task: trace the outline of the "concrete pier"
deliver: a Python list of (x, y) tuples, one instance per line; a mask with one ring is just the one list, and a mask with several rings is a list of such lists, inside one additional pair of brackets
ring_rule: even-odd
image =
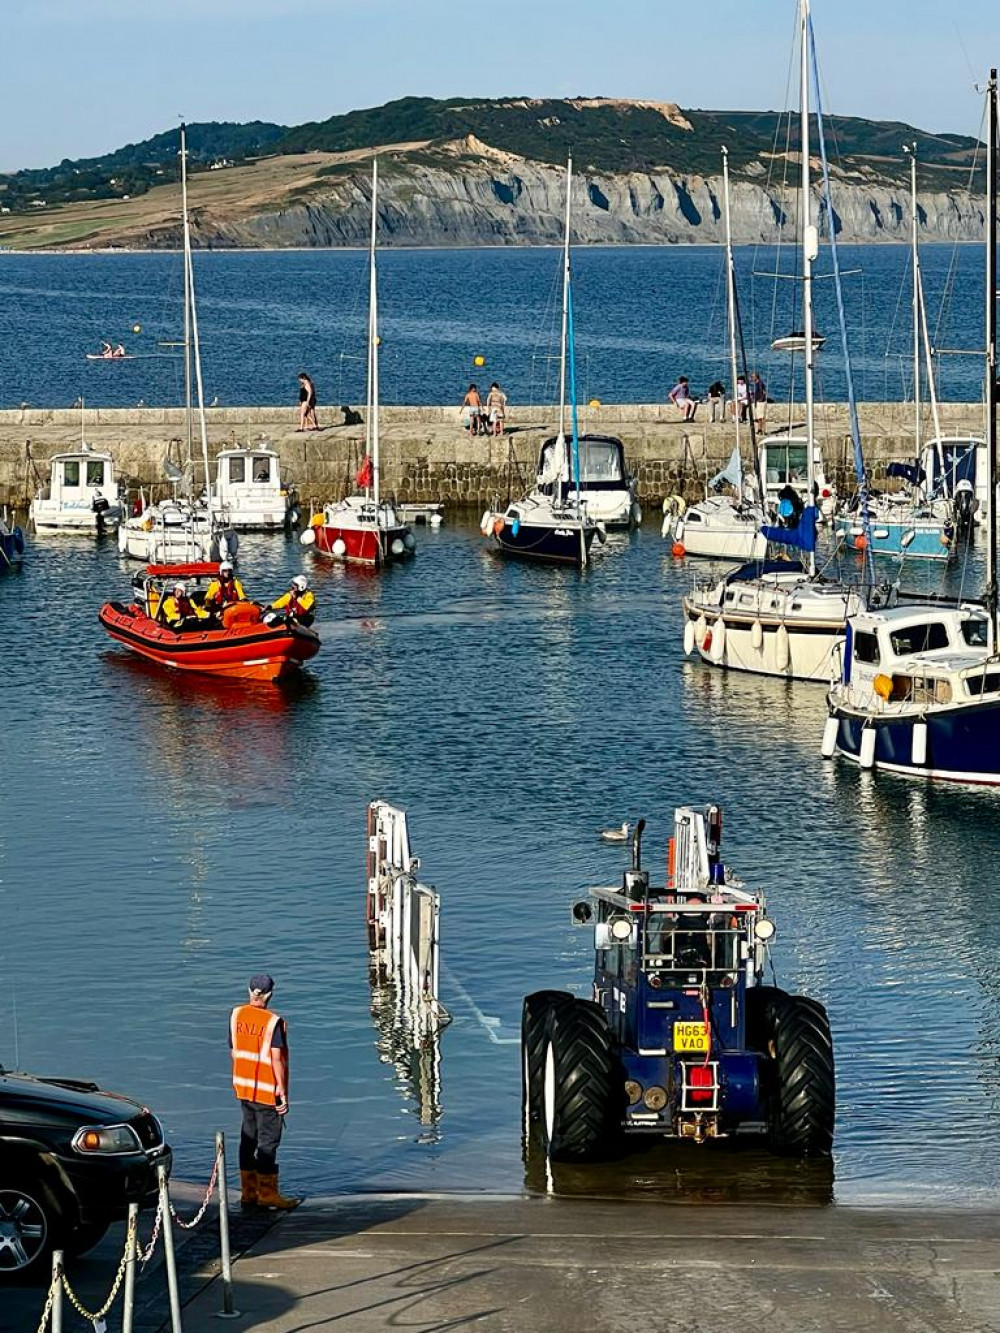
[[(461, 428), (459, 407), (385, 407), (380, 416), (384, 492), (402, 501), (443, 501), (450, 507), (482, 511), (497, 495), (506, 498), (511, 460), (526, 482), (533, 474), (541, 442), (556, 430), (553, 408), (514, 406), (507, 437), (470, 436)], [(53, 453), (78, 447), (81, 439), (112, 454), (121, 476), (165, 494), (163, 460), (183, 461), (187, 448), (184, 412), (162, 408), (104, 409), (58, 409), (24, 408), (0, 411), (0, 503), (23, 503), (48, 476), (48, 460)], [(694, 422), (684, 424), (670, 405), (608, 405), (580, 410), (580, 430), (621, 437), (644, 504), (655, 509), (668, 494), (703, 494), (705, 479), (725, 465), (735, 441), (732, 423), (708, 423), (705, 404)], [(295, 432), (296, 411), (285, 407), (227, 407), (207, 410), (210, 450), (267, 440), (279, 450), (286, 479), (295, 483), (305, 504), (338, 498), (352, 488), (365, 433), (361, 412), (320, 408), (321, 432), (302, 434)], [(914, 455), (915, 433), (912, 403), (867, 403), (860, 410), (866, 458), (877, 483), (890, 459)], [(828, 472), (842, 489), (851, 489), (854, 471), (846, 406), (830, 405), (818, 408), (818, 428)], [(942, 404), (940, 425), (944, 434), (983, 434), (984, 414), (982, 404)], [(803, 422), (803, 407), (770, 404), (762, 432)], [(928, 411), (922, 424), (925, 441), (933, 432)], [(740, 432), (749, 457), (749, 431)], [(195, 456), (200, 460), (200, 442), (195, 434)]]

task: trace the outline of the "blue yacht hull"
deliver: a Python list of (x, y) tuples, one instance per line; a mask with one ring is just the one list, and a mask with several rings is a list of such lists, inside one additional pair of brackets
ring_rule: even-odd
[[(850, 713), (841, 708), (833, 710), (838, 722), (836, 751), (848, 758), (860, 763), (862, 731), (870, 726), (875, 732), (874, 768), (935, 780), (982, 785), (1000, 785), (1000, 700), (950, 708), (933, 708), (924, 716), (870, 721), (865, 715)], [(925, 763), (917, 764), (913, 759), (915, 725), (923, 721), (927, 727)]]
[[(875, 555), (945, 561), (952, 559), (956, 553), (955, 542), (946, 536), (943, 525), (939, 523), (915, 522), (877, 522), (873, 520), (870, 526), (869, 549)], [(862, 525), (856, 517), (841, 517), (835, 521), (835, 531), (838, 538), (851, 547), (862, 534)], [(904, 547), (902, 538), (911, 531), (915, 534), (909, 544)]]
[(504, 556), (522, 560), (583, 566), (587, 563), (596, 528), (582, 527), (572, 523), (565, 526), (533, 525), (529, 522), (520, 521), (516, 530), (511, 522), (507, 520), (502, 530), (494, 534), (497, 547)]
[(0, 531), (0, 574), (19, 566), (24, 550), (24, 541), (22, 532), (19, 526), (10, 531)]

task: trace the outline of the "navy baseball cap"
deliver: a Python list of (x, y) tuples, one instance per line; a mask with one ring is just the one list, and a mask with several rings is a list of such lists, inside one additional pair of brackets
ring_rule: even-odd
[(272, 978), (266, 974), (255, 974), (250, 980), (248, 984), (248, 988), (251, 993), (268, 994), (272, 994), (274, 987), (274, 982)]

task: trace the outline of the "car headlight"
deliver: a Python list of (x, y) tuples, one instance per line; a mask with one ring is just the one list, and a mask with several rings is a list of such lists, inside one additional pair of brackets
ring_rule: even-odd
[(74, 1150), (83, 1154), (116, 1154), (133, 1153), (142, 1149), (137, 1135), (129, 1125), (123, 1125), (82, 1127), (73, 1137), (72, 1146)]

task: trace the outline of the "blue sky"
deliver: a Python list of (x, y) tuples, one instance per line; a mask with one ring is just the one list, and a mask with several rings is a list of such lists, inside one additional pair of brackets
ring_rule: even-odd
[[(65, 157), (91, 156), (172, 126), (179, 120), (271, 120), (291, 125), (405, 95), (606, 95), (670, 100), (687, 107), (765, 109), (784, 104), (795, 0), (493, 0), (492, 5), (458, 4), (450, 0), (4, 0), (5, 60), (0, 168), (50, 165)], [(1000, 56), (1000, 8), (983, 0), (813, 0), (828, 111), (907, 121), (929, 131), (976, 132), (982, 107), (971, 86)]]

